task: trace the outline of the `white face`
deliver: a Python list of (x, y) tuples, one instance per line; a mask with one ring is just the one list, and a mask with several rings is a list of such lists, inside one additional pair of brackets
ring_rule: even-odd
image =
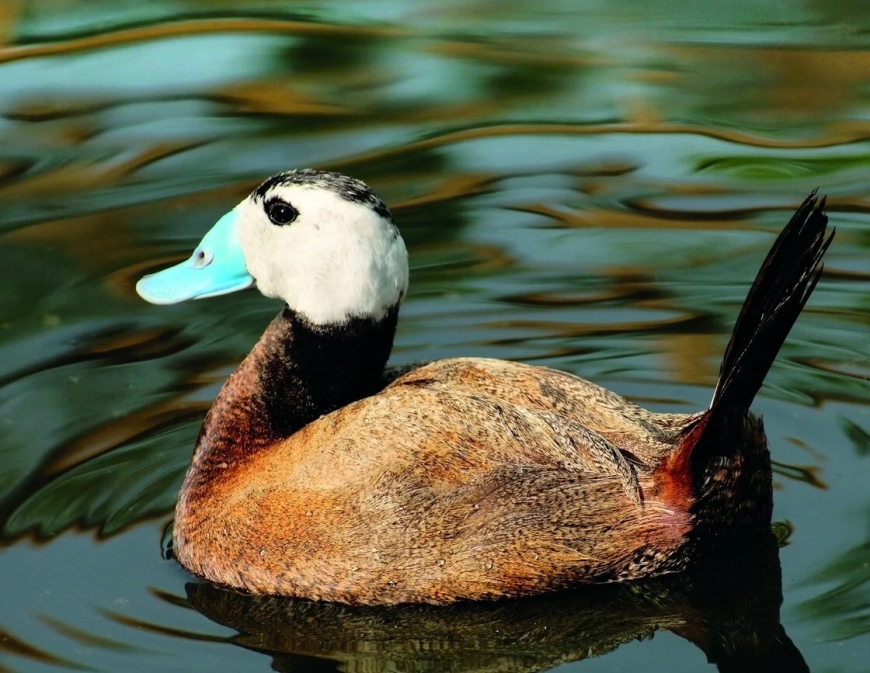
[[(238, 217), (236, 231), (248, 271), (254, 278), (260, 291), (267, 296), (283, 299), (289, 307), (315, 324), (341, 323), (352, 317), (368, 317), (379, 320), (405, 296), (408, 283), (407, 253), (403, 240), (392, 222), (375, 211), (369, 204), (350, 200), (325, 184), (283, 184), (277, 182), (260, 188), (235, 208)], [(293, 212), (281, 206), (282, 201), (297, 212), (295, 219), (284, 225), (274, 223), (268, 214), (271, 210), (274, 220), (286, 220)]]

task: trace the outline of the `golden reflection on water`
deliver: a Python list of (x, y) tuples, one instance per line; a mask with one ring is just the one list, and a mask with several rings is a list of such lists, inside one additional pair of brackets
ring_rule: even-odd
[(394, 30), (297, 21), (282, 19), (232, 18), (210, 19), (176, 19), (171, 22), (118, 29), (110, 32), (86, 35), (48, 44), (4, 47), (0, 52), (0, 63), (27, 59), (74, 54), (80, 52), (183, 36), (224, 33), (253, 33), (305, 35), (370, 36), (381, 38), (393, 37), (401, 34)]
[(672, 47), (676, 59), (697, 61), (712, 69), (726, 69), (739, 73), (752, 69), (761, 71), (760, 84), (749, 88), (744, 95), (758, 97), (769, 118), (777, 123), (793, 123), (798, 120), (836, 117), (855, 100), (856, 89), (865, 84), (870, 76), (870, 55), (866, 50), (833, 48), (829, 50), (784, 48), (748, 48), (734, 49), (724, 45), (708, 45), (698, 46), (680, 45)]

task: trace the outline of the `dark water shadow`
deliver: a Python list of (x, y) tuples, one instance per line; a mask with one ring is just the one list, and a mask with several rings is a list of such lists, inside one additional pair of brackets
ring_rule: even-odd
[(321, 670), (382, 671), (542, 671), (564, 663), (600, 656), (629, 641), (651, 637), (657, 631), (670, 631), (695, 644), (722, 673), (795, 673), (809, 670), (802, 656), (780, 625), (779, 609), (782, 602), (781, 574), (776, 537), (771, 534), (763, 539), (739, 542), (740, 552), (699, 567), (688, 573), (643, 582), (593, 587), (523, 600), (458, 604), (453, 606), (355, 607), (282, 598), (246, 595), (200, 582), (186, 585), (189, 603), (209, 619), (239, 632), (230, 642), (272, 657), (273, 671)]

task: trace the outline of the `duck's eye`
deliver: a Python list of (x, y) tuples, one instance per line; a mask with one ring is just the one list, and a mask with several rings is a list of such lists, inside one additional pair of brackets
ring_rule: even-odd
[(292, 223), (298, 216), (298, 211), (287, 202), (280, 199), (274, 199), (265, 204), (265, 209), (266, 213), (272, 223), (281, 226)]

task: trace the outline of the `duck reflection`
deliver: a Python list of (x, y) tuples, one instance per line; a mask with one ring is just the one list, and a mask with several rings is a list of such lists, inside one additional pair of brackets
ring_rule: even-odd
[(209, 619), (240, 632), (231, 640), (237, 645), (273, 656), (273, 671), (330, 670), (377, 672), (396, 671), (541, 671), (565, 663), (602, 655), (629, 641), (648, 638), (661, 629), (673, 632), (700, 648), (721, 673), (801, 672), (810, 670), (780, 624), (781, 578), (777, 539), (772, 534), (759, 539), (735, 541), (730, 547), (742, 551), (704, 564), (687, 573), (631, 583), (588, 587), (568, 592), (520, 600), (435, 606), (361, 607), (244, 594), (207, 584), (187, 584), (187, 592), (191, 605)]

